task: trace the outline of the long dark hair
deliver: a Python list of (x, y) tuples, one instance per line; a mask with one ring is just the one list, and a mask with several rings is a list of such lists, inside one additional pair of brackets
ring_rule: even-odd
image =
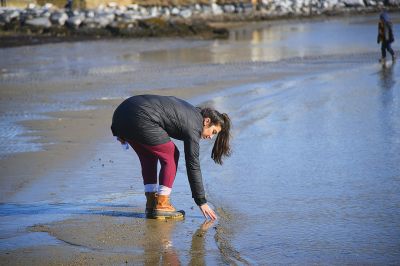
[(222, 157), (228, 157), (231, 155), (230, 138), (231, 121), (229, 117), (226, 113), (220, 113), (216, 110), (211, 108), (205, 107), (207, 108), (201, 108), (201, 113), (204, 118), (210, 118), (211, 122), (211, 125), (217, 125), (221, 126), (221, 130), (218, 134), (216, 139), (212, 150), (211, 157), (215, 163), (222, 165), (223, 164)]

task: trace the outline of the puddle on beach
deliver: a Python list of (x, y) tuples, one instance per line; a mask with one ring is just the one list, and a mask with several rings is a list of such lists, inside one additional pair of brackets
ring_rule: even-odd
[[(189, 99), (194, 104), (208, 102), (230, 114), (234, 124), (233, 155), (221, 168), (212, 164), (209, 155), (211, 143), (203, 143), (201, 152), (202, 168), (209, 200), (219, 212), (220, 220), (207, 233), (206, 241), (195, 241), (203, 220), (191, 198), (182, 157), (174, 187), (175, 199), (187, 213), (186, 220), (176, 225), (167, 239), (173, 259), (177, 257), (182, 264), (191, 263), (189, 258), (199, 256), (199, 262), (210, 264), (394, 264), (400, 260), (399, 204), (400, 200), (400, 84), (400, 64), (388, 64), (384, 67), (377, 63), (379, 48), (375, 43), (376, 25), (370, 23), (372, 16), (322, 21), (297, 21), (289, 23), (251, 24), (239, 29), (233, 29), (230, 39), (213, 41), (157, 39), (62, 43), (0, 50), (0, 84), (7, 89), (0, 92), (1, 114), (0, 155), (41, 149), (39, 140), (27, 148), (32, 139), (26, 138), (27, 129), (16, 124), (21, 116), (11, 116), (10, 111), (18, 113), (18, 105), (23, 105), (28, 119), (42, 119), (46, 112), (61, 110), (86, 110), (85, 102), (94, 99), (121, 99), (137, 90), (183, 88), (235, 80), (257, 77), (257, 81), (238, 86), (230, 85), (223, 90), (208, 93)], [(22, 187), (0, 206), (0, 250), (6, 250), (44, 243), (58, 245), (66, 237), (58, 234), (63, 227), (72, 228), (76, 225), (88, 235), (83, 225), (71, 221), (78, 216), (110, 219), (110, 227), (134, 219), (143, 221), (140, 210), (144, 203), (138, 162), (131, 150), (125, 151), (111, 137), (90, 148), (90, 158), (75, 169), (59, 168)], [(24, 230), (36, 224), (47, 224), (57, 237)], [(266, 75), (274, 73), (296, 73), (275, 80)], [(124, 253), (128, 245), (121, 245), (119, 252)], [(155, 246), (151, 252), (160, 252)], [(16, 245), (22, 240), (25, 246)], [(397, 26), (395, 35), (400, 36)]]

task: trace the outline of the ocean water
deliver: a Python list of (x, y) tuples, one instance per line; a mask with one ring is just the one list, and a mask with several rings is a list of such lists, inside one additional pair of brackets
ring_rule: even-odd
[[(221, 231), (221, 239), (228, 243), (229, 262), (242, 264), (334, 264), (398, 264), (400, 260), (400, 112), (400, 68), (398, 64), (389, 63), (382, 66), (376, 62), (376, 55), (361, 47), (375, 31), (365, 24), (350, 34), (348, 28), (342, 31), (332, 25), (323, 24), (310, 28), (328, 34), (321, 27), (334, 27), (344, 37), (319, 39), (327, 42), (328, 49), (337, 52), (340, 46), (349, 45), (350, 50), (362, 44), (357, 52), (351, 52), (348, 56), (336, 54), (306, 59), (298, 67), (320, 66), (319, 71), (293, 78), (282, 79), (275, 82), (256, 83), (230, 89), (215, 95), (212, 102), (217, 107), (230, 113), (234, 123), (233, 156), (225, 162), (223, 170), (207, 169), (207, 174), (214, 177), (207, 187), (211, 197), (222, 208)], [(322, 41), (310, 41), (315, 45), (314, 50), (321, 51)], [(328, 64), (335, 64), (338, 68), (331, 70), (325, 69)], [(305, 51), (313, 48), (300, 42)]]
[(214, 177), (207, 183), (210, 196), (224, 212), (220, 226), (230, 229), (230, 234), (225, 236), (240, 255), (242, 262), (260, 264), (396, 264), (400, 259), (400, 226), (400, 86), (396, 78), (400, 76), (400, 68), (396, 65), (385, 68), (373, 63), (309, 76), (269, 83), (253, 84), (227, 91), (214, 99), (215, 105), (230, 112), (234, 123), (233, 156), (224, 163), (223, 170), (208, 169), (206, 174)]

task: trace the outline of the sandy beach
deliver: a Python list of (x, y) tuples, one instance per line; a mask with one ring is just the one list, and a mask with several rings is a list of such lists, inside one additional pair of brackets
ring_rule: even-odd
[[(0, 49), (0, 124), (1, 128), (0, 181), (0, 265), (147, 265), (161, 264), (181, 265), (338, 264), (395, 264), (400, 261), (399, 214), (399, 162), (399, 65), (389, 63), (384, 68), (378, 63), (379, 47), (373, 41), (376, 28), (374, 15), (342, 19), (244, 24), (232, 29), (228, 40), (198, 40), (161, 38), (130, 40), (123, 39), (49, 44)], [(186, 218), (182, 221), (159, 221), (144, 218), (144, 197), (139, 160), (131, 149), (125, 151), (112, 136), (110, 127), (113, 110), (127, 96), (144, 93), (173, 95), (187, 100), (195, 105), (210, 104), (231, 114), (234, 119), (234, 155), (222, 167), (214, 165), (210, 158), (211, 141), (202, 143), (201, 152), (202, 168), (208, 199), (220, 218), (215, 223), (206, 223), (191, 197), (182, 151), (172, 199), (177, 208), (186, 210)], [(362, 176), (366, 185), (357, 185)], [(182, 142), (176, 145), (183, 151)], [(339, 33), (346, 37), (337, 38)]]

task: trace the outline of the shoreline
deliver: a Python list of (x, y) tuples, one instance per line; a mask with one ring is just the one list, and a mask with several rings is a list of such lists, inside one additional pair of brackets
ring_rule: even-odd
[[(292, 20), (309, 21), (322, 19), (345, 18), (351, 16), (361, 16), (375, 13), (383, 11), (381, 7), (374, 8), (358, 8), (330, 11), (320, 13), (299, 15), (291, 14), (275, 16), (254, 13), (250, 15), (243, 16), (239, 16), (227, 14), (208, 18), (179, 19), (177, 18), (169, 20), (158, 18), (154, 18), (138, 20), (138, 27), (134, 30), (130, 30), (122, 26), (117, 26), (102, 28), (91, 28), (93, 29), (80, 28), (56, 27), (44, 28), (36, 26), (21, 26), (15, 25), (10, 27), (4, 26), (0, 29), (0, 48), (7, 48), (18, 47), (28, 45), (36, 45), (52, 43), (89, 41), (113, 39), (168, 38), (205, 39), (225, 39), (229, 38), (229, 30), (244, 24), (257, 22), (294, 21)], [(400, 10), (400, 7), (386, 7), (387, 12), (395, 12)]]
[(16, 47), (26, 45), (33, 45), (51, 43), (64, 42), (87, 41), (111, 39), (116, 38), (134, 39), (139, 38), (166, 37), (171, 38), (175, 37), (201, 39), (208, 39), (227, 38), (229, 34), (227, 29), (215, 26), (210, 26), (207, 22), (178, 20), (174, 22), (170, 21), (168, 22), (157, 19), (149, 19), (140, 22), (140, 27), (134, 30), (130, 30), (116, 27), (109, 27), (102, 29), (89, 29), (49, 28), (48, 29), (24, 27), (18, 28), (11, 30), (0, 30), (0, 48), (5, 48)]

